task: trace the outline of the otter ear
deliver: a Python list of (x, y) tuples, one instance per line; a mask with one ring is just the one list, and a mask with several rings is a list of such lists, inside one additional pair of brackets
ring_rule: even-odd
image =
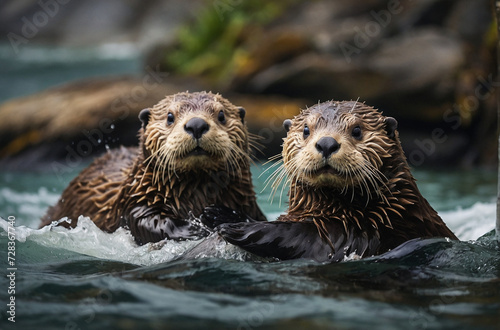
[(143, 128), (144, 127), (147, 126), (148, 122), (149, 122), (150, 110), (151, 109), (147, 108), (142, 110), (141, 111), (139, 114), (139, 118), (142, 123)]
[(394, 138), (395, 134), (395, 131), (397, 128), (398, 123), (396, 119), (392, 117), (386, 117), (385, 120), (386, 127), (387, 133), (390, 138)]
[(244, 123), (244, 119), (246, 114), (246, 110), (242, 107), (238, 107), (239, 113), (242, 123)]
[(292, 121), (290, 119), (286, 119), (285, 121), (284, 119), (283, 126), (285, 129), (287, 133), (289, 131), (292, 124)]

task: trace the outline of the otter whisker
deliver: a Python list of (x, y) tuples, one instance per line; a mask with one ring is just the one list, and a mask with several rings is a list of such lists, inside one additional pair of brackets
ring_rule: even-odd
[[(282, 201), (282, 197), (284, 190), (287, 186), (287, 182), (288, 183), (290, 179), (287, 177), (286, 173), (282, 175), (281, 175), (277, 181), (276, 180), (276, 184), (273, 184), (271, 193), (270, 198), (271, 203), (273, 202), (275, 195), (277, 191), (281, 184), (281, 186), (279, 198), (279, 206), (281, 206)], [(282, 181), (286, 178), (285, 182)]]
[(270, 170), (271, 168), (276, 167), (266, 180), (266, 182), (271, 182), (269, 181), (275, 180), (273, 179), (282, 173), (282, 172), (286, 172), (286, 169), (285, 169), (283, 160), (279, 160), (271, 166), (266, 169), (266, 171)]
[[(352, 164), (349, 163), (347, 167), (347, 171), (348, 175), (351, 180), (351, 186), (354, 187), (355, 187), (354, 179), (355, 175), (354, 168), (353, 170)], [(353, 187), (351, 190), (351, 204), (354, 200), (354, 194), (355, 190)], [(348, 187), (346, 186), (344, 186), (342, 190), (342, 194), (343, 193), (348, 191)]]
[(165, 176), (167, 171), (164, 170), (169, 163), (168, 164), (168, 159), (170, 154), (166, 153), (162, 153), (162, 157), (160, 159), (160, 169), (164, 169), (162, 171), (162, 183), (165, 184), (166, 182)]
[[(291, 166), (292, 171), (290, 173), (290, 168), (287, 168), (287, 169), (289, 176), (289, 180), (291, 183), (291, 187), (294, 187), (294, 189), (289, 191), (289, 195), (292, 196), (292, 193), (295, 197), (297, 194), (298, 184), (297, 184), (299, 181), (299, 176), (297, 175), (299, 171), (299, 169), (297, 166), (293, 166), (296, 164), (293, 162), (291, 162), (292, 168)], [(300, 181), (302, 187), (303, 187), (303, 183), (304, 182)]]
[(366, 160), (365, 159), (362, 165), (363, 165), (372, 184), (373, 189), (379, 197), (383, 197), (384, 195), (382, 191), (380, 186), (382, 185), (388, 192), (389, 190), (385, 182), (387, 179), (383, 173), (382, 173), (372, 164)]
[(354, 169), (356, 174), (355, 174), (359, 179), (360, 177), (360, 190), (361, 196), (364, 196), (363, 187), (366, 191), (367, 195), (367, 199), (366, 203), (368, 203), (370, 199), (369, 190), (368, 184), (367, 184), (365, 176), (362, 174), (364, 174), (361, 168), (358, 167)]
[[(273, 227), (264, 233), (266, 239), (259, 242), (252, 238), (248, 239), (256, 229), (242, 229), (243, 239), (237, 241), (245, 250), (264, 256), (276, 256), (274, 247), (287, 247), (278, 254), (281, 259), (313, 256), (316, 260), (331, 261), (340, 261), (347, 255), (354, 252), (363, 257), (381, 253), (423, 233), (431, 232), (436, 236), (443, 234), (450, 237), (455, 237), (442, 222), (436, 212), (422, 201), (405, 161), (396, 130), (398, 124), (394, 118), (382, 116), (380, 112), (359, 102), (359, 97), (356, 101), (342, 102), (324, 102), (302, 111), (293, 118), (283, 145), (283, 153), (270, 158), (269, 162), (274, 161), (263, 173), (269, 174), (264, 189), (272, 182), (271, 200), (281, 186), (280, 203), (286, 183), (288, 187), (289, 204), (287, 213), (276, 221), (297, 222), (296, 227)], [(299, 232), (312, 224), (316, 226), (317, 233), (302, 236), (295, 230), (279, 230), (283, 228), (297, 228)], [(333, 138), (343, 148), (335, 147), (332, 141), (326, 144), (317, 143), (323, 138)], [(325, 158), (327, 145), (331, 154)], [(416, 204), (421, 206), (422, 210), (410, 206)], [(325, 256), (324, 249), (333, 251)]]
[[(374, 176), (375, 174), (379, 182), (385, 189), (391, 196), (392, 194), (392, 192), (386, 184), (387, 183), (384, 183), (389, 181), (385, 175), (377, 168), (372, 165), (372, 166), (374, 173), (375, 171)], [(384, 193), (381, 191), (379, 191), (380, 197), (385, 197)]]
[[(161, 153), (161, 148), (158, 149), (150, 154), (150, 155), (144, 160), (148, 162), (145, 168), (145, 172), (147, 172), (149, 168), (149, 167), (153, 161), (157, 159), (157, 155)], [(157, 162), (155, 162), (155, 165), (154, 167), (155, 169), (157, 165)], [(155, 172), (154, 168), (153, 170), (153, 172)], [(141, 184), (142, 186), (142, 181)]]
[(366, 186), (365, 186), (368, 198), (367, 204), (373, 197), (372, 194), (372, 190), (371, 188), (376, 191), (378, 186), (376, 182), (373, 178), (370, 168), (362, 165), (361, 170), (364, 175), (364, 178)]
[(229, 162), (234, 169), (238, 174), (238, 177), (241, 178), (242, 176), (242, 164), (248, 165), (247, 164), (249, 163), (249, 159), (247, 155), (240, 149), (239, 148), (235, 150), (232, 150), (235, 152), (230, 152), (232, 151), (227, 149)]
[[(372, 197), (371, 191), (369, 183), (371, 183), (371, 178), (365, 167), (362, 166), (357, 168), (357, 172), (359, 176), (361, 179), (362, 184), (361, 188), (365, 187), (366, 192), (366, 196), (367, 198), (365, 207), (367, 206)], [(364, 195), (363, 190), (362, 188), (361, 190), (361, 194)]]
[(168, 178), (179, 177), (176, 172), (176, 164), (175, 159), (178, 158), (176, 154), (176, 153), (173, 152), (168, 154), (168, 157), (165, 157), (165, 162), (167, 169), (166, 171), (168, 175)]
[[(280, 195), (280, 200), (279, 204), (281, 207), (283, 193), (286, 187), (291, 185), (293, 181), (296, 182), (297, 175), (298, 173), (298, 169), (295, 161), (290, 161), (288, 165), (290, 166), (285, 168), (284, 164), (285, 163), (281, 164), (277, 171), (278, 175), (277, 180), (272, 184), (273, 190), (273, 198), (276, 191), (279, 187), (279, 185), (282, 184)], [(285, 183), (282, 183), (285, 178)]]
[[(281, 158), (281, 155), (279, 155), (280, 157), (273, 157), (273, 159), (269, 158), (270, 159), (261, 165), (265, 166), (270, 163), (273, 162), (271, 165), (266, 168), (265, 169), (259, 176), (259, 178), (266, 173), (277, 166), (284, 162), (283, 161)], [(268, 180), (267, 178), (266, 181)]]
[(226, 170), (227, 172), (233, 174), (233, 175), (236, 173), (237, 178), (241, 178), (242, 176), (240, 161), (245, 162), (243, 160), (233, 153), (228, 152), (227, 156), (226, 154), (226, 159), (228, 159), (227, 163), (225, 164)]
[(278, 153), (278, 154), (271, 156), (265, 164), (266, 164), (272, 161), (276, 160), (280, 158), (282, 158), (282, 153)]
[[(264, 139), (258, 135), (250, 133), (248, 133), (248, 142), (249, 148), (250, 150), (254, 150), (262, 155), (264, 155), (263, 151), (262, 150), (264, 149), (264, 145), (258, 141)], [(254, 153), (251, 153), (251, 155), (254, 155)]]
[[(79, 215), (84, 214), (89, 216), (99, 228), (112, 232), (121, 226), (128, 227), (139, 245), (166, 239), (200, 239), (204, 234), (197, 227), (183, 221), (190, 221), (189, 211), (197, 217), (206, 206), (215, 204), (234, 209), (260, 221), (265, 218), (255, 201), (255, 194), (251, 183), (250, 162), (250, 148), (260, 150), (260, 145), (255, 136), (249, 134), (242, 119), (245, 112), (220, 96), (205, 92), (195, 93), (184, 93), (168, 96), (153, 106), (142, 111), (139, 118), (142, 123), (139, 133), (139, 147), (122, 148), (108, 152), (82, 172), (63, 194), (64, 203), (60, 203), (49, 211), (47, 220), (59, 219), (66, 216), (72, 219), (71, 226), (75, 227)], [(231, 181), (224, 189), (210, 189), (206, 177), (218, 170), (226, 171)], [(209, 133), (199, 139), (200, 143), (214, 149), (207, 155), (197, 151), (189, 155), (187, 149), (194, 144), (193, 137), (204, 129), (206, 123)], [(217, 125), (221, 120), (221, 110), (227, 122), (223, 125)], [(198, 119), (190, 124), (193, 131), (188, 131), (186, 125), (193, 119)]]
[[(268, 176), (268, 177), (265, 181), (265, 185), (261, 192), (264, 191), (271, 183), (271, 187), (274, 187), (276, 182), (278, 186), (280, 182), (281, 182), (284, 170), (283, 162), (282, 160), (277, 162), (270, 167), (269, 167), (265, 170), (267, 171), (273, 167), (279, 166)], [(279, 182), (276, 181), (279, 179)]]

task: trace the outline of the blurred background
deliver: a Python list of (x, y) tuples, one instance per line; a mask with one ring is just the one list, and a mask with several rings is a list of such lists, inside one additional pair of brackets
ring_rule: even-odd
[[(500, 86), (496, 68), (496, 29), (493, 0), (148, 0), (0, 0), (0, 218), (15, 219), (17, 280), (16, 300), (19, 329), (88, 328), (152, 329), (175, 328), (266, 328), (417, 329), (498, 329), (500, 301), (500, 254), (494, 232), (497, 194), (497, 90)], [(259, 205), (270, 221), (286, 210), (287, 188), (274, 193), (266, 181), (272, 172), (260, 163), (281, 151), (283, 120), (298, 114), (300, 109), (331, 99), (363, 101), (398, 119), (401, 140), (421, 192), (461, 241), (418, 240), (385, 256), (331, 265), (304, 262), (242, 262), (237, 250), (218, 251), (217, 257), (186, 260), (177, 258), (190, 241), (136, 246), (127, 230), (106, 234), (82, 217), (76, 229), (52, 228), (37, 229), (42, 215), (58, 201), (64, 188), (92, 159), (109, 148), (137, 144), (138, 114), (167, 95), (186, 90), (219, 92), (234, 104), (246, 107), (248, 129), (262, 137), (263, 152), (255, 155), (260, 158), (251, 168)], [(0, 246), (1, 259), (10, 258), (11, 234), (7, 222), (0, 219)], [(8, 288), (12, 280), (2, 276), (0, 287)]]
[(484, 0), (365, 0), (361, 1), (293, 0), (274, 1), (254, 0), (159, 0), (146, 2), (137, 0), (76, 1), (64, 0), (6, 0), (0, 6), (0, 167), (7, 170), (57, 169), (63, 172), (111, 147), (137, 144), (138, 111), (154, 104), (166, 95), (178, 92), (207, 90), (220, 93), (234, 103), (246, 107), (250, 131), (263, 137), (261, 143), (267, 147), (256, 156), (263, 158), (279, 153), (283, 136), (282, 121), (297, 114), (301, 108), (328, 100), (359, 100), (375, 107), (398, 120), (402, 143), (411, 166), (415, 168), (496, 168), (497, 158), (496, 90), (500, 85), (496, 72), (496, 26), (492, 1)]

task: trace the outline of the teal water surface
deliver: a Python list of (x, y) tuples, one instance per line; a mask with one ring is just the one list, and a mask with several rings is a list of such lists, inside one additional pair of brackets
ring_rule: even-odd
[[(244, 260), (241, 252), (223, 251), (217, 255), (194, 259), (175, 259), (192, 245), (172, 244), (159, 247), (152, 244), (137, 248), (126, 231), (110, 234), (103, 233), (88, 221), (71, 231), (62, 228), (36, 230), (37, 224), (46, 207), (54, 202), (70, 177), (61, 180), (53, 173), (35, 174), (4, 173), (0, 175), (0, 216), (6, 220), (10, 215), (16, 217), (16, 273), (15, 286), (16, 312), (15, 325), (7, 320), (6, 307), (1, 316), (2, 327), (29, 329), (72, 329), (201, 328), (277, 328), (394, 329), (497, 329), (500, 321), (500, 248), (492, 230), (494, 219), (494, 173), (474, 172), (441, 173), (426, 171), (416, 171), (424, 195), (442, 197), (430, 199), (448, 224), (465, 241), (455, 242), (442, 239), (415, 240), (381, 256), (335, 264), (322, 264), (305, 260), (269, 263)], [(271, 205), (267, 199), (271, 189), (259, 193), (259, 201), (271, 219), (286, 206)], [(6, 232), (6, 222), (2, 220), (0, 234), (0, 261), (6, 266), (8, 236)], [(1, 277), (0, 284), (2, 302), (8, 301), (9, 278)], [(263, 187), (262, 167), (253, 167), (257, 189)], [(471, 222), (485, 236), (477, 238), (467, 229)], [(467, 186), (472, 194), (463, 194), (461, 180), (474, 181)]]
[[(215, 252), (195, 259), (176, 258), (197, 244), (193, 242), (135, 245), (129, 233), (122, 229), (110, 235), (101, 231), (87, 218), (81, 218), (76, 229), (52, 228), (37, 229), (41, 217), (49, 206), (56, 202), (64, 188), (79, 170), (70, 173), (32, 172), (22, 173), (0, 172), (0, 242), (0, 329), (136, 329), (207, 328), (242, 329), (271, 328), (309, 329), (313, 328), (350, 329), (500, 329), (500, 248), (493, 232), (495, 215), (496, 173), (480, 171), (442, 172), (416, 169), (414, 173), (423, 194), (462, 241), (448, 241), (444, 239), (415, 240), (381, 256), (332, 264), (324, 264), (303, 260), (270, 263), (247, 260), (244, 253), (224, 244), (214, 247)], [(85, 50), (34, 48), (13, 56), (8, 46), (0, 47), (0, 101), (39, 91), (67, 80), (97, 75), (137, 73), (141, 70), (138, 55), (128, 49), (110, 52), (107, 47)], [(271, 205), (268, 198), (271, 192), (269, 187), (258, 194), (259, 204), (272, 220), (287, 207), (276, 198)], [(260, 192), (269, 173), (260, 176), (263, 167), (253, 166), (255, 189)], [(15, 297), (15, 323), (8, 320), (11, 298)], [(8, 219), (13, 219), (14, 229), (9, 229)], [(16, 252), (9, 255), (9, 245)]]

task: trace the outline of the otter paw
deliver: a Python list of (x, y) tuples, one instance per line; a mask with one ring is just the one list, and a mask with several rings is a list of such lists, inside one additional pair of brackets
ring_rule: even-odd
[(213, 205), (205, 208), (199, 218), (202, 223), (209, 228), (213, 229), (224, 223), (254, 222), (254, 220), (241, 212), (222, 206), (213, 206)]
[(234, 223), (225, 223), (216, 228), (219, 234), (228, 242), (256, 255), (267, 258), (273, 258), (281, 260), (297, 259), (298, 258), (311, 259), (322, 262), (325, 261), (339, 261), (332, 259), (333, 252), (329, 245), (324, 242), (317, 233), (315, 225), (311, 222), (295, 222), (276, 221), (272, 222)]

